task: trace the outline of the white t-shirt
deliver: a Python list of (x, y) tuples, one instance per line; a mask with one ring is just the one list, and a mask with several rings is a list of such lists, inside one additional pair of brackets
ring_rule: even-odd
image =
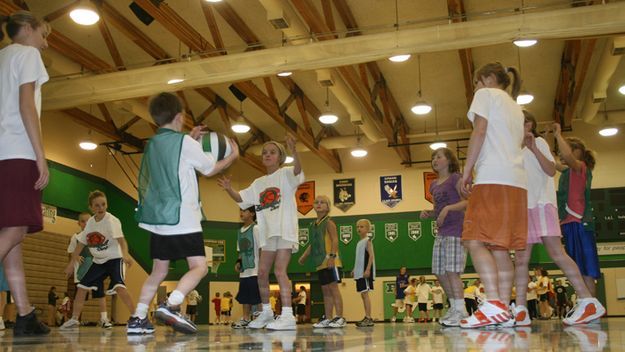
[(297, 251), (298, 245), (298, 220), (295, 193), (299, 185), (304, 182), (305, 178), (303, 171), (295, 176), (293, 167), (282, 167), (271, 174), (262, 176), (256, 179), (248, 188), (239, 191), (242, 201), (239, 205), (241, 209), (245, 209), (252, 205), (256, 206), (257, 221), (260, 232), (260, 248), (264, 247), (267, 239), (271, 237), (278, 236), (287, 241), (294, 243), (293, 251)]
[(531, 280), (528, 284), (528, 288), (526, 296), (527, 298), (527, 300), (535, 300), (537, 299), (537, 295), (536, 290), (535, 291), (537, 284), (532, 281)]
[[(258, 276), (259, 259), (260, 253), (259, 248), (259, 243), (260, 235), (259, 231), (258, 226), (254, 226), (253, 230), (254, 246), (253, 251), (254, 249), (254, 268), (250, 268), (245, 270), (239, 274), (239, 278), (245, 278), (249, 277)], [(239, 232), (246, 232), (249, 226), (240, 229)], [(237, 251), (240, 251), (239, 244), (237, 239)]]
[(306, 303), (307, 295), (305, 290), (301, 290), (298, 294), (299, 299), (298, 301), (298, 305), (305, 305)]
[(537, 290), (536, 290), (538, 295), (546, 294), (549, 290), (550, 277), (546, 276), (541, 276), (537, 281)]
[(409, 304), (415, 303), (417, 290), (416, 286), (409, 285), (405, 290), (404, 288), (405, 298), (405, 302)]
[(94, 216), (88, 220), (84, 230), (78, 237), (78, 241), (82, 243), (88, 247), (93, 257), (93, 262), (97, 264), (102, 264), (113, 259), (122, 258), (122, 252), (117, 238), (124, 238), (122, 230), (121, 223), (118, 218), (107, 212), (101, 221), (96, 221)]
[(188, 294), (187, 299), (187, 305), (196, 306), (201, 299), (201, 297), (198, 292), (197, 290), (193, 290)]
[(429, 299), (429, 295), (431, 292), (431, 287), (428, 283), (424, 283), (422, 284), (418, 284), (417, 287), (417, 302), (420, 303), (428, 303)]
[[(542, 169), (534, 153), (526, 147), (523, 148), (524, 162), (524, 166), (527, 174), (528, 184), (528, 209), (549, 204), (557, 207), (557, 202), (555, 186), (553, 177), (547, 175)], [(555, 160), (550, 151), (549, 144), (541, 137), (535, 138), (537, 149), (549, 160), (554, 162)]]
[(178, 235), (202, 232), (201, 222), (202, 218), (201, 205), (199, 198), (198, 182), (196, 172), (197, 171), (205, 175), (210, 173), (213, 169), (215, 165), (215, 161), (213, 157), (208, 154), (204, 153), (200, 144), (188, 135), (184, 135), (180, 156), (179, 169), (179, 179), (181, 199), (180, 212), (180, 222), (176, 225), (152, 225), (143, 223), (139, 223), (139, 227), (156, 234), (163, 235)]
[(485, 118), (488, 122), (485, 140), (475, 165), (476, 176), (473, 184), (494, 184), (507, 185), (527, 189), (527, 179), (523, 164), (522, 146), (524, 135), (524, 116), (520, 106), (503, 90), (495, 88), (483, 88), (476, 91), (471, 106), (467, 115), (469, 119), (473, 124), (476, 114)]
[(440, 286), (434, 286), (431, 290), (433, 303), (436, 304), (442, 304), (443, 302), (443, 297), (444, 291), (442, 287)]
[(35, 153), (23, 123), (20, 112), (19, 99), (19, 87), (26, 83), (35, 82), (35, 90), (34, 94), (36, 110), (39, 116), (41, 112), (41, 87), (49, 78), (39, 52), (36, 48), (19, 44), (11, 44), (0, 51), (0, 160), (13, 159), (21, 159), (36, 160)]

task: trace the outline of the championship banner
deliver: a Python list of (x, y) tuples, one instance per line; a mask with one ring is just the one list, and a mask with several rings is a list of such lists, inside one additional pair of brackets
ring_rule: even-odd
[(385, 226), (385, 237), (388, 241), (392, 243), (393, 242), (399, 237), (398, 227), (398, 223), (386, 223)]
[(433, 182), (438, 178), (438, 175), (434, 172), (425, 172), (423, 173), (424, 193), (425, 199), (431, 203), (433, 203), (433, 197), (431, 193), (430, 192), (430, 187)]
[(350, 243), (353, 237), (353, 227), (350, 225), (341, 225), (339, 228), (339, 239), (346, 245)]
[(303, 183), (297, 188), (296, 193), (297, 208), (299, 213), (305, 215), (310, 212), (313, 208), (314, 201), (315, 197), (315, 181), (308, 181)]
[(333, 180), (334, 198), (334, 206), (345, 212), (352, 207), (355, 203), (355, 181), (354, 177), (349, 179), (345, 179)]
[(381, 202), (391, 208), (394, 208), (398, 203), (402, 201), (401, 179), (401, 175), (395, 175), (391, 176), (380, 176), (380, 188)]
[(436, 219), (431, 222), (431, 233), (433, 237), (437, 237), (438, 233), (438, 228)]
[(421, 226), (421, 222), (410, 222), (406, 225), (408, 225), (408, 236), (411, 240), (416, 241), (422, 236)]
[(301, 228), (300, 230), (299, 228), (298, 241), (300, 246), (302, 246), (302, 247), (307, 245), (309, 241), (309, 229), (307, 228)]

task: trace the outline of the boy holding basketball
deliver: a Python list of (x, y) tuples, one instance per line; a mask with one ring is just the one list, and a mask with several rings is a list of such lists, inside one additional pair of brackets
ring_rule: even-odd
[(207, 272), (201, 223), (202, 215), (196, 170), (206, 176), (212, 176), (229, 166), (239, 156), (237, 145), (231, 141), (232, 153), (222, 160), (218, 161), (208, 154), (204, 153), (198, 140), (202, 134), (200, 126), (195, 127), (189, 135), (181, 133), (185, 117), (181, 103), (176, 95), (169, 93), (160, 93), (151, 99), (149, 105), (150, 114), (159, 128), (156, 134), (148, 143), (142, 160), (138, 183), (139, 199), (136, 216), (140, 227), (150, 232), (150, 249), (153, 266), (151, 274), (143, 285), (136, 309), (128, 324), (127, 334), (150, 334), (154, 332), (154, 328), (147, 318), (149, 305), (153, 299), (158, 287), (168, 274), (170, 260), (186, 259), (190, 270), (182, 276), (176, 288), (170, 295), (167, 301), (157, 308), (155, 316), (162, 323), (172, 326), (174, 330), (189, 334), (197, 331), (195, 324), (180, 314), (180, 306), (187, 294), (194, 289)]

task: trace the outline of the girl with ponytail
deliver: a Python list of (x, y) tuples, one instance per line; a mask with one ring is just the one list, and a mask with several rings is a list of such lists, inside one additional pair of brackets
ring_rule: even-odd
[(41, 109), (41, 85), (49, 79), (39, 51), (47, 47), (46, 37), (50, 31), (50, 26), (27, 11), (17, 11), (9, 16), (0, 16), (0, 40), (4, 38), (6, 32), (12, 43), (0, 50), (0, 258), (3, 262), (11, 293), (15, 299), (18, 312), (14, 329), (14, 336), (41, 334), (48, 334), (49, 328), (38, 321), (27, 295), (22, 260), (21, 243), (27, 233), (39, 232), (43, 229), (41, 207), (41, 192), (48, 182), (48, 170), (43, 147), (39, 117)]
[[(508, 308), (514, 275), (514, 268), (507, 251), (512, 250), (521, 251), (525, 249), (527, 237), (527, 182), (523, 161), (522, 146), (524, 138), (524, 116), (520, 107), (513, 98), (518, 94), (520, 87), (520, 78), (516, 69), (506, 68), (499, 63), (490, 63), (477, 70), (475, 83), (476, 91), (467, 116), (474, 126), (468, 146), (466, 163), (462, 179), (462, 192), (465, 197), (469, 197), (463, 224), (462, 238), (463, 244), (469, 251), (475, 268), (484, 284), (487, 298), (471, 316), (460, 321), (460, 326), (464, 328), (476, 328), (491, 325), (509, 324), (514, 322)], [(505, 90), (512, 85), (512, 96)], [(474, 166), (476, 175), (473, 180)]]

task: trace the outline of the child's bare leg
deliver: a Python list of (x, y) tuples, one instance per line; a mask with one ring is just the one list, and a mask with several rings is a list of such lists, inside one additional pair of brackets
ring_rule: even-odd
[[(268, 251), (262, 250), (261, 253), (259, 262), (258, 277), (257, 277), (259, 288), (260, 297), (263, 304), (269, 304), (269, 273), (276, 257), (277, 252), (273, 251)], [(289, 303), (290, 301), (290, 294), (289, 296)]]
[(152, 270), (150, 274), (144, 283), (141, 291), (138, 303), (148, 306), (153, 299), (156, 293), (159, 286), (163, 281), (168, 273), (170, 260), (153, 259), (153, 265)]
[(333, 298), (333, 303), (336, 316), (343, 317), (343, 302), (341, 294), (339, 290), (338, 283), (332, 283), (328, 285), (327, 285)]
[(321, 285), (323, 295), (324, 303), (324, 310), (325, 318), (331, 320), (333, 317), (333, 313), (334, 305), (333, 296), (331, 291), (329, 285), (323, 285), (322, 287)]
[[(566, 253), (561, 243), (560, 237), (552, 236), (542, 237), (542, 239), (548, 253), (552, 259), (564, 273), (575, 290), (579, 298), (590, 298), (592, 295), (590, 290), (581, 274), (577, 265)], [(594, 278), (593, 281), (593, 287), (594, 285)]]
[(361, 293), (361, 297), (363, 301), (365, 311), (365, 315), (367, 318), (371, 318), (371, 306), (370, 299), (368, 293), (368, 291)]
[(190, 269), (181, 277), (175, 289), (185, 296), (194, 289), (203, 278), (207, 275), (208, 271), (206, 264), (206, 260), (205, 256), (196, 256), (192, 257), (187, 257), (187, 262)]
[(85, 303), (86, 297), (88, 291), (80, 287), (77, 287), (76, 295), (75, 296), (72, 318), (77, 319), (79, 318)]
[(511, 260), (508, 250), (495, 250), (491, 252), (495, 259), (497, 267), (498, 287), (499, 299), (508, 306), (512, 290), (512, 286), (514, 278), (514, 267)]
[(118, 286), (115, 290), (119, 297), (122, 301), (127, 307), (129, 311), (132, 315), (134, 309), (134, 305), (132, 299), (129, 294), (126, 288), (121, 286)]
[[(291, 257), (292, 252), (291, 249), (278, 249), (276, 252), (274, 267), (274, 273), (277, 279), (280, 289), (281, 298), (283, 307), (291, 307), (292, 303), (291, 296), (291, 285), (288, 276), (287, 271), (287, 267)], [(268, 301), (268, 286), (267, 288), (267, 303)]]
[[(30, 313), (33, 309), (28, 298), (25, 281), (22, 256), (21, 243), (17, 242), (4, 256), (3, 262), (6, 279), (16, 304), (17, 311), (19, 315), (24, 316)], [(0, 243), (6, 238), (11, 236), (5, 235), (1, 237)]]
[(528, 243), (524, 251), (515, 251), (515, 276), (516, 298), (516, 306), (523, 306), (527, 307), (527, 293), (529, 278), (529, 269), (528, 267), (532, 249), (533, 245)]
[(481, 280), (484, 284), (485, 292), (488, 299), (496, 300), (500, 300), (499, 292), (498, 275), (497, 264), (493, 255), (490, 250), (488, 250), (482, 242), (477, 240), (469, 240), (464, 242), (465, 247), (467, 247), (470, 253), (473, 264), (480, 277)]

